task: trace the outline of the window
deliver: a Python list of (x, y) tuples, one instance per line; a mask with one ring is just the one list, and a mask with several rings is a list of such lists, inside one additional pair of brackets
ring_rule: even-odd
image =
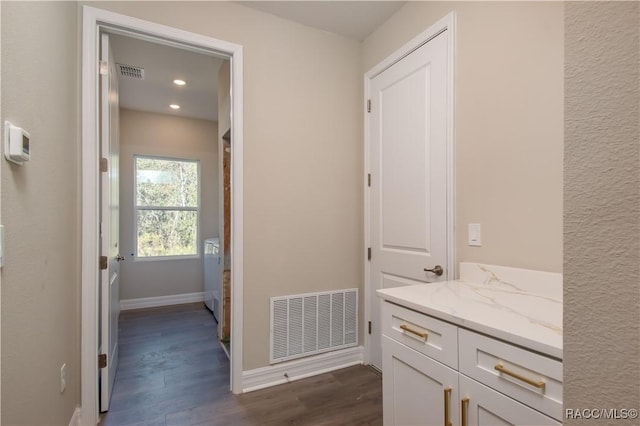
[(137, 242), (136, 253), (137, 258), (144, 258), (182, 256), (198, 256), (199, 190), (199, 161), (137, 156), (135, 157), (136, 197), (135, 205)]

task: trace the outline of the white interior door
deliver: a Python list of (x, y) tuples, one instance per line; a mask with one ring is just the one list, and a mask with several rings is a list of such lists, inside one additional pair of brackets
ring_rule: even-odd
[[(369, 349), (369, 360), (372, 365), (381, 369), (380, 302), (374, 292), (379, 289), (444, 280), (451, 275), (447, 267), (447, 213), (448, 79), (448, 31), (445, 31), (373, 78), (370, 83), (371, 108), (369, 121), (371, 186), (370, 191), (370, 234), (371, 252), (369, 294), (371, 330)], [(442, 267), (442, 275), (424, 270)]]
[(101, 167), (101, 255), (107, 259), (107, 268), (101, 270), (100, 279), (101, 288), (100, 295), (100, 354), (107, 356), (106, 366), (100, 370), (100, 412), (108, 410), (118, 363), (118, 328), (119, 306), (119, 262), (123, 259), (119, 252), (119, 114), (118, 79), (114, 59), (109, 47), (109, 35), (101, 34), (100, 126), (102, 163), (106, 160), (107, 170)]

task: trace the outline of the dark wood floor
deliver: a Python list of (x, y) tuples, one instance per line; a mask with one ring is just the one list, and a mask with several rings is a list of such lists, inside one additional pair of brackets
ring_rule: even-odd
[(215, 320), (202, 303), (121, 312), (119, 338), (120, 353), (119, 366), (110, 409), (99, 423), (104, 426), (157, 425), (382, 425), (382, 392), (380, 375), (367, 367), (356, 366), (271, 388), (235, 396), (229, 392), (229, 361), (215, 338)]

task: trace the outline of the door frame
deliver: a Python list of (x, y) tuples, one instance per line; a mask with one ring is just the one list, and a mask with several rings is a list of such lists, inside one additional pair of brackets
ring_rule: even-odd
[[(368, 175), (371, 168), (370, 158), (371, 138), (369, 130), (370, 116), (366, 111), (366, 106), (371, 94), (371, 80), (440, 34), (444, 31), (449, 31), (447, 47), (447, 123), (446, 150), (447, 160), (446, 164), (447, 172), (446, 176), (447, 196), (447, 257), (446, 268), (449, 273), (449, 279), (455, 279), (455, 255), (454, 244), (455, 240), (454, 179), (455, 175), (454, 140), (454, 87), (455, 71), (454, 67), (455, 51), (455, 37), (456, 14), (452, 11), (405, 44), (371, 69), (364, 76), (364, 103), (365, 107), (364, 128), (364, 174), (363, 179), (365, 187), (364, 196), (364, 255), (363, 259), (364, 267), (364, 308), (365, 325), (371, 320), (371, 313), (370, 304), (376, 297), (371, 288), (371, 263), (368, 259), (367, 250), (371, 245), (370, 225), (370, 188), (368, 184)], [(365, 331), (364, 336), (364, 364), (370, 364), (371, 340)]]
[(99, 35), (101, 31), (124, 34), (202, 53), (216, 53), (228, 57), (231, 63), (231, 95), (232, 101), (231, 124), (234, 140), (232, 147), (232, 191), (231, 224), (232, 228), (231, 247), (232, 268), (231, 281), (231, 359), (230, 390), (235, 393), (242, 393), (243, 325), (243, 99), (243, 49), (240, 45), (155, 23), (88, 6), (82, 6), (82, 128), (81, 141), (82, 157), (82, 238), (81, 299), (81, 424), (98, 424), (98, 337), (99, 229), (99, 120), (98, 116)]

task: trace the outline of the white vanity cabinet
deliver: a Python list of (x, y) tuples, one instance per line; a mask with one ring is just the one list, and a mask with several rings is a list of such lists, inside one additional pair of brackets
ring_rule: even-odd
[(463, 328), (384, 300), (382, 304), (383, 411), (384, 425), (442, 425), (446, 426), (523, 425), (559, 425), (562, 409), (562, 366), (560, 361)]
[(458, 386), (457, 327), (422, 314), (388, 303), (383, 303), (382, 318), (383, 420), (385, 425), (430, 425), (459, 424), (458, 401)]

